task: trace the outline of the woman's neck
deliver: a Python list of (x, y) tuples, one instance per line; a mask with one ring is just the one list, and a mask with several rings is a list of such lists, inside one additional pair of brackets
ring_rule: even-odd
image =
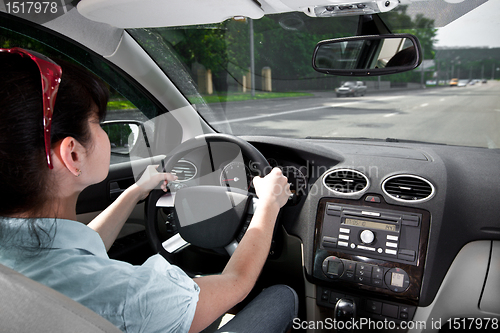
[(20, 218), (55, 218), (72, 220), (77, 221), (76, 210), (76, 204), (78, 197), (79, 193), (76, 194), (62, 198), (55, 198), (50, 200), (41, 210), (33, 211), (29, 211), (21, 213), (13, 214), (9, 217)]

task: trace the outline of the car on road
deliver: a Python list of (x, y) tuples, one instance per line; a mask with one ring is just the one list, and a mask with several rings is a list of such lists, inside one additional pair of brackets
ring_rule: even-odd
[(466, 87), (469, 83), (470, 85), (470, 81), (467, 79), (460, 79), (462, 80), (458, 80), (457, 87)]
[(340, 87), (335, 89), (337, 97), (348, 96), (354, 97), (359, 96), (364, 96), (366, 92), (367, 88), (362, 81), (348, 81), (343, 83)]
[[(87, 188), (78, 198), (78, 220), (85, 224), (114, 201), (151, 164), (160, 164), (180, 177), (166, 194), (154, 190), (146, 201), (138, 204), (108, 254), (110, 258), (141, 265), (151, 254), (160, 253), (193, 276), (220, 273), (230, 257), (226, 249), (234, 249), (235, 241), (211, 248), (199, 240), (212, 242), (223, 231), (232, 230), (231, 239), (240, 240), (257, 201), (251, 179), (279, 166), (291, 184), (293, 195), (281, 211), (269, 255), (257, 288), (285, 283), (295, 289), (299, 297), (299, 312), (291, 332), (330, 332), (337, 314), (345, 312), (347, 320), (364, 330), (374, 329), (427, 332), (464, 328), (498, 328), (500, 315), (500, 127), (500, 83), (497, 79), (467, 89), (453, 89), (466, 77), (498, 77), (494, 69), (500, 61), (500, 46), (495, 32), (500, 1), (385, 0), (363, 1), (264, 0), (202, 1), (81, 0), (54, 3), (46, 13), (26, 12), (32, 7), (0, 1), (0, 48), (17, 46), (43, 53), (53, 59), (65, 59), (87, 68), (108, 83), (111, 99), (103, 126), (114, 140), (109, 174), (103, 182)], [(238, 221), (224, 227), (204, 228), (189, 239), (178, 219), (178, 211), (198, 213), (196, 207), (181, 209), (183, 202), (193, 197), (200, 204), (217, 200), (203, 190), (209, 186), (241, 193), (249, 200)], [(411, 61), (401, 66), (381, 68), (378, 62), (404, 50), (411, 51)], [(13, 332), (21, 331), (18, 321), (29, 321), (33, 314), (17, 310), (16, 315), (0, 321)], [(350, 82), (339, 95), (371, 92), (364, 99), (332, 99), (332, 87), (339, 87), (345, 81)], [(314, 70), (310, 61), (319, 42), (325, 55), (321, 72)], [(446, 83), (452, 77), (449, 85), (424, 86), (427, 79)], [(50, 317), (53, 324), (64, 323), (56, 317)]]

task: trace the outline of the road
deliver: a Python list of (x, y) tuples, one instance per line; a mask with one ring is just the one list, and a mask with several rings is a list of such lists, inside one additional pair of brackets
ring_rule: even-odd
[[(233, 134), (258, 135), (273, 135), (304, 138), (308, 136), (317, 137), (342, 137), (391, 138), (449, 144), (495, 148), (500, 148), (500, 82), (490, 81), (486, 84), (478, 84), (461, 88), (449, 87), (406, 91), (402, 92), (373, 94), (354, 98), (336, 98), (333, 93), (316, 93), (314, 98), (308, 97), (289, 99), (247, 101), (226, 103), (225, 108), (213, 108), (220, 114), (225, 114), (231, 127)], [(204, 113), (205, 118), (217, 129), (227, 128), (227, 123)]]

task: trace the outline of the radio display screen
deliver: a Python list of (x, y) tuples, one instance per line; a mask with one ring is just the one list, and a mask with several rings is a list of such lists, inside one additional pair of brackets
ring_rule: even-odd
[(343, 224), (361, 227), (365, 227), (367, 228), (383, 230), (397, 232), (397, 225), (390, 224), (384, 223), (373, 222), (364, 220), (349, 218), (345, 218)]

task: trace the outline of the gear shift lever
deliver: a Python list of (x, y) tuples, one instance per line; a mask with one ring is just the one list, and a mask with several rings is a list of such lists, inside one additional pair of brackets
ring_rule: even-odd
[[(352, 322), (356, 315), (356, 305), (353, 300), (346, 298), (342, 298), (338, 300), (335, 306), (334, 315), (334, 320), (337, 322)], [(350, 330), (344, 329), (343, 330), (339, 330), (339, 332), (345, 332)], [(346, 327), (344, 325), (340, 327)]]

